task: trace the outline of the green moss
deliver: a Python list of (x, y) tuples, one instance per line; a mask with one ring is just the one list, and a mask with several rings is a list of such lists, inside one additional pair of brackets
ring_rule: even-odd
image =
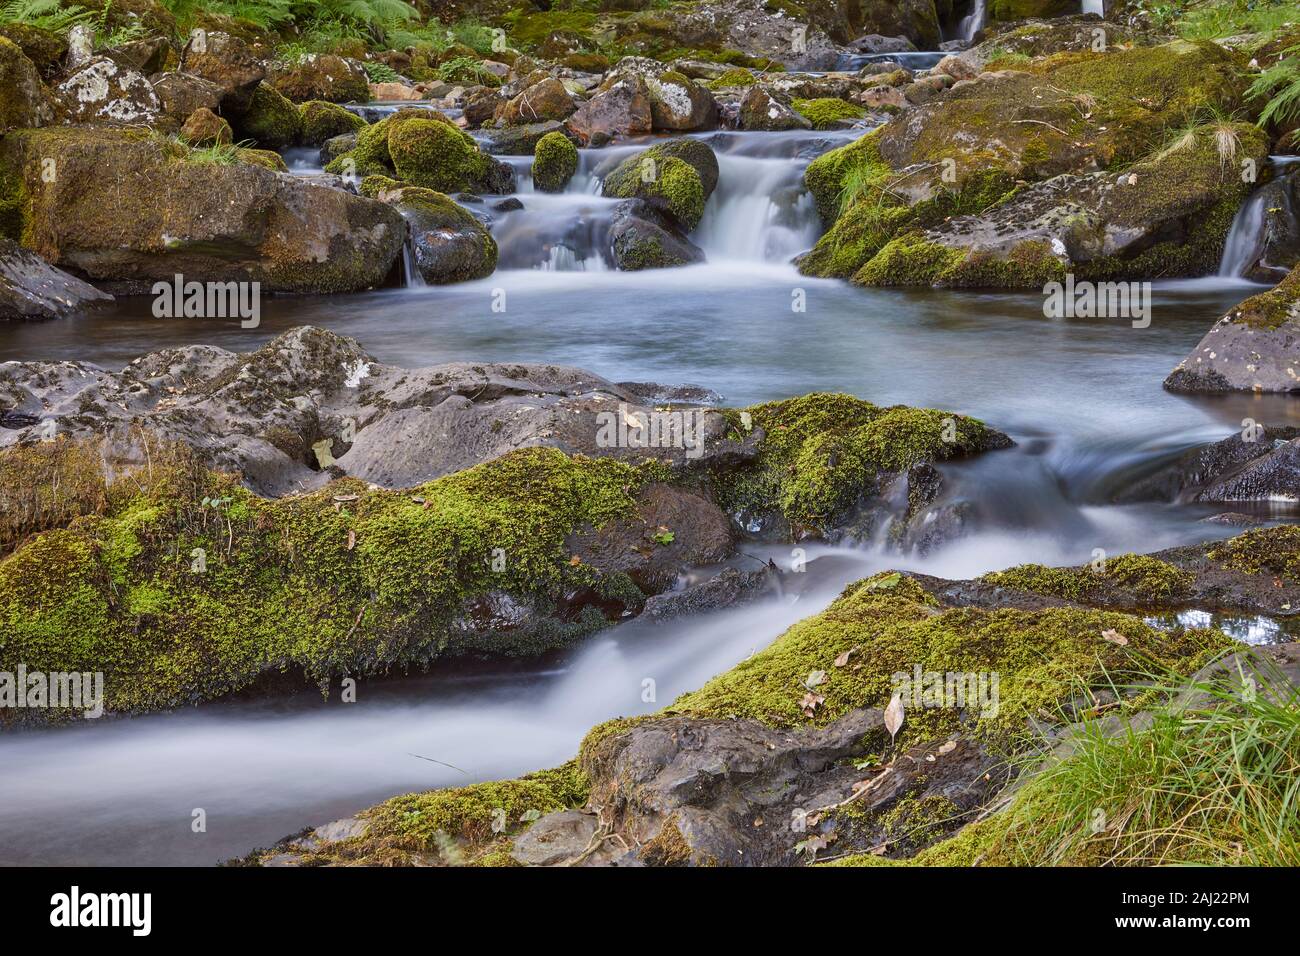
[[(997, 714), (983, 715), (973, 707), (963, 716), (953, 707), (908, 710), (900, 741), (932, 739), (960, 729), (990, 738), (1023, 733), (1027, 717), (1056, 717), (1059, 707), (1083, 687), (1135, 681), (1154, 666), (1189, 672), (1232, 642), (1217, 632), (1190, 630), (1170, 633), (1157, 631), (1133, 615), (1067, 608), (1030, 611), (945, 607), (914, 580), (894, 574), (879, 575), (850, 586), (825, 612), (794, 625), (766, 649), (673, 703), (664, 713), (709, 718), (735, 717), (756, 719), (773, 726), (824, 725), (861, 706), (885, 707), (894, 691), (893, 674), (912, 675), (918, 665), (923, 672), (999, 675)], [(820, 671), (826, 676), (814, 689), (823, 700), (809, 713), (804, 702), (809, 674)], [(1101, 637), (1111, 628), (1127, 637), (1128, 644), (1122, 646)], [(847, 652), (850, 662), (838, 667), (834, 661)]]
[(552, 33), (559, 31), (576, 33), (593, 46), (592, 31), (596, 26), (598, 18), (595, 13), (583, 10), (559, 10), (537, 11), (532, 8), (519, 7), (504, 15), (502, 19), (513, 45), (525, 50), (537, 50)]
[(890, 241), (853, 275), (855, 284), (882, 286), (902, 286), (935, 285), (941, 277), (958, 268), (966, 256), (965, 252), (925, 238), (920, 232), (912, 232)]
[(303, 121), (297, 106), (268, 85), (261, 84), (254, 90), (249, 110), (239, 119), (241, 135), (253, 140), (261, 147), (272, 150), (285, 148), (297, 142), (302, 135)]
[(630, 174), (607, 178), (604, 184), (604, 195), (623, 199), (642, 198), (666, 210), (688, 231), (695, 228), (703, 214), (705, 199), (704, 188), (699, 174), (692, 165), (674, 156), (657, 156), (648, 160), (647, 168), (652, 173), (646, 176)]
[[(104, 671), (108, 709), (115, 711), (149, 710), (222, 696), (269, 674), (286, 671), (319, 681), (338, 674), (378, 674), (393, 666), (418, 667), (447, 654), (475, 651), (530, 653), (574, 639), (605, 622), (599, 615), (569, 622), (548, 616), (567, 589), (601, 586), (598, 572), (570, 562), (565, 540), (574, 531), (635, 513), (637, 491), (655, 473), (607, 459), (570, 458), (557, 451), (532, 447), (406, 492), (386, 492), (346, 479), (319, 493), (272, 501), (257, 498), (230, 479), (199, 471), (153, 487), (101, 515), (78, 517), (67, 528), (35, 534), (0, 563), (0, 664), (24, 662), (34, 669)], [(539, 612), (538, 623), (510, 631), (481, 631), (474, 623), (474, 599), (489, 592), (504, 593)], [(494, 549), (505, 554), (505, 570), (492, 570)], [(358, 496), (342, 506), (334, 495)], [(207, 566), (193, 571), (200, 553)]]
[(709, 88), (714, 90), (750, 87), (757, 83), (755, 76), (750, 70), (742, 68), (735, 68), (725, 72), (708, 83)]
[(1274, 575), (1288, 583), (1300, 583), (1300, 527), (1291, 524), (1277, 527), (1251, 530), (1218, 545), (1208, 551), (1207, 556), (1227, 569), (1250, 574), (1266, 573)]
[(828, 527), (863, 495), (873, 492), (880, 474), (898, 472), (922, 461), (954, 458), (993, 446), (995, 433), (977, 420), (936, 410), (895, 406), (886, 409), (844, 394), (815, 393), (806, 396), (758, 405), (746, 409), (754, 426), (764, 429), (756, 461), (744, 467), (732, 469), (716, 477), (718, 501), (730, 514), (752, 509), (777, 509), (793, 526), (815, 529)]
[(792, 103), (793, 109), (809, 120), (815, 129), (821, 130), (837, 128), (842, 120), (852, 120), (859, 119), (866, 115), (866, 109), (838, 98), (829, 97), (813, 99), (794, 99)]
[(1194, 575), (1164, 561), (1146, 555), (1126, 554), (1106, 560), (1103, 569), (1094, 571), (1091, 566), (1055, 568), (1038, 565), (1023, 565), (986, 575), (981, 580), (994, 585), (1058, 597), (1080, 603), (1088, 603), (1099, 598), (1107, 589), (1116, 588), (1129, 592), (1140, 606), (1154, 607), (1169, 604), (1187, 596), (1195, 579)]
[(472, 191), (482, 188), (490, 169), (491, 159), (480, 151), (473, 138), (444, 120), (412, 118), (394, 126), (388, 136), (388, 147), (397, 176), (417, 186), (423, 186), (443, 192)]
[(557, 193), (562, 192), (578, 168), (578, 154), (576, 146), (561, 132), (555, 131), (540, 138), (535, 148), (532, 172), (535, 184), (540, 191)]
[(275, 172), (288, 173), (288, 168), (282, 157), (277, 152), (267, 149), (258, 149), (237, 147), (234, 152), (235, 161), (251, 165), (256, 165)]
[(363, 130), (367, 125), (366, 121), (356, 114), (335, 103), (313, 99), (298, 106), (301, 123), (301, 138), (304, 143), (310, 145), (318, 145), (333, 137)]

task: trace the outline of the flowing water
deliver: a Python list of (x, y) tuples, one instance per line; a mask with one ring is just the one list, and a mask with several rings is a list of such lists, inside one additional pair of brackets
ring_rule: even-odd
[[(362, 682), (358, 703), (323, 702), (312, 693), (277, 699), (238, 699), (172, 713), (0, 736), (0, 863), (212, 863), (408, 790), (510, 776), (559, 763), (573, 754), (584, 731), (604, 718), (652, 711), (770, 642), (790, 624), (824, 607), (845, 583), (890, 565), (960, 578), (1024, 561), (1063, 563), (1088, 561), (1094, 549), (1150, 551), (1226, 533), (1201, 522), (1211, 508), (1110, 503), (1127, 482), (1191, 446), (1239, 431), (1242, 420), (1300, 424), (1286, 397), (1243, 395), (1200, 401), (1165, 393), (1159, 382), (1223, 311), (1259, 287), (1231, 277), (1156, 284), (1151, 326), (1140, 330), (1121, 320), (1044, 318), (1041, 294), (868, 289), (800, 276), (788, 259), (814, 242), (820, 226), (799, 178), (812, 157), (859, 134), (713, 133), (721, 181), (694, 236), (710, 261), (690, 268), (632, 273), (609, 270), (602, 248), (611, 205), (597, 195), (600, 175), (634, 147), (582, 152), (580, 172), (564, 194), (532, 193), (525, 160), (516, 161), (523, 209), (498, 208), (502, 197), (484, 197), (481, 207), (501, 245), (501, 269), (487, 280), (444, 287), (395, 288), (348, 296), (268, 298), (255, 331), (232, 322), (153, 318), (148, 297), (122, 298), (107, 309), (56, 323), (0, 326), (0, 359), (76, 359), (116, 367), (153, 348), (199, 342), (248, 351), (294, 325), (313, 324), (356, 337), (378, 360), (412, 367), (454, 360), (546, 362), (579, 366), (616, 381), (693, 382), (719, 390), (731, 404), (745, 404), (819, 390), (847, 391), (872, 401), (943, 407), (979, 416), (1016, 438), (1017, 447), (946, 467), (952, 494), (975, 502), (978, 531), (923, 558), (870, 547), (813, 549), (807, 573), (783, 575), (783, 591), (744, 608), (659, 624), (635, 619), (543, 661), (452, 664), (420, 677)], [(752, 547), (736, 563), (770, 556), (788, 567), (790, 551)], [(1245, 640), (1269, 635), (1266, 622), (1235, 622)], [(192, 813), (206, 811), (207, 832), (191, 832)], [(657, 701), (642, 701), (644, 679), (656, 681)]]

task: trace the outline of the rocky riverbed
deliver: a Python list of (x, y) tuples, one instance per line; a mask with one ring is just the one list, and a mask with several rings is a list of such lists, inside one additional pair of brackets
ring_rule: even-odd
[[(0, 24), (0, 672), (102, 674), (102, 725), (62, 708), (0, 702), (0, 760), (41, 753), (48, 769), (0, 785), (0, 862), (240, 862), (267, 865), (718, 865), (1225, 862), (1218, 843), (1181, 829), (1156, 847), (1071, 817), (1071, 770), (1137, 734), (1242, 720), (1283, 727), (1296, 693), (1300, 414), (1296, 412), (1294, 120), (1270, 106), (1264, 68), (1288, 69), (1286, 29), (1213, 38), (1127, 3), (1088, 13), (1056, 0), (837, 5), (720, 0), (675, 4), (495, 4), (367, 28), (365, 39), (320, 41), (301, 28), (132, 0), (95, 19)], [(1203, 816), (1255, 862), (1286, 862), (1266, 827), (1217, 805)], [(205, 798), (222, 801), (212, 835), (129, 857)], [(148, 786), (110, 767), (152, 764), (182, 741), (217, 741), (211, 765), (178, 761)], [(13, 835), (53, 813), (101, 833), (92, 850), (74, 825), (47, 859)], [(113, 806), (90, 809), (62, 767), (99, 749)], [(934, 704), (899, 688), (908, 675), (970, 682), (970, 697)], [(295, 781), (260, 776), (257, 753), (297, 760)], [(1293, 743), (1276, 729), (1260, 751), (1294, 763)], [(329, 734), (299, 759), (286, 756), (322, 727)], [(367, 772), (333, 771), (339, 746)]]

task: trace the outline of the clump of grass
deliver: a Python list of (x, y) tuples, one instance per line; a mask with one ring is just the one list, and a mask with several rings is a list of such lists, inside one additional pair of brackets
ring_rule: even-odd
[(1263, 3), (1258, 0), (1232, 0), (1193, 6), (1186, 2), (1152, 2), (1141, 0), (1136, 6), (1145, 10), (1160, 27), (1176, 24), (1178, 34), (1187, 39), (1216, 39), (1254, 33), (1272, 33), (1288, 25), (1300, 23), (1300, 4), (1292, 0), (1286, 0)]
[(1142, 688), (1145, 698), (1158, 700), (1148, 724), (1130, 724), (1116, 735), (1095, 719), (1078, 732), (1068, 753), (1036, 774), (1007, 809), (915, 859), (918, 864), (960, 859), (963, 843), (983, 863), (1022, 865), (1102, 865), (1139, 866), (1181, 864), (1295, 866), (1300, 863), (1300, 691), (1292, 689), (1287, 697), (1271, 694), (1239, 672), (1187, 684), (1167, 676), (1156, 689)]

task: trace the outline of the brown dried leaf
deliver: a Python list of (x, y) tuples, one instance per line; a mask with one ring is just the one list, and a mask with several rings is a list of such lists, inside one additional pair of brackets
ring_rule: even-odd
[(884, 711), (884, 725), (891, 735), (891, 742), (903, 724), (905, 716), (905, 711), (900, 694), (895, 693)]
[(1102, 632), (1102, 637), (1109, 642), (1117, 645), (1124, 646), (1128, 645), (1129, 641), (1125, 636), (1113, 629), (1107, 629)]

